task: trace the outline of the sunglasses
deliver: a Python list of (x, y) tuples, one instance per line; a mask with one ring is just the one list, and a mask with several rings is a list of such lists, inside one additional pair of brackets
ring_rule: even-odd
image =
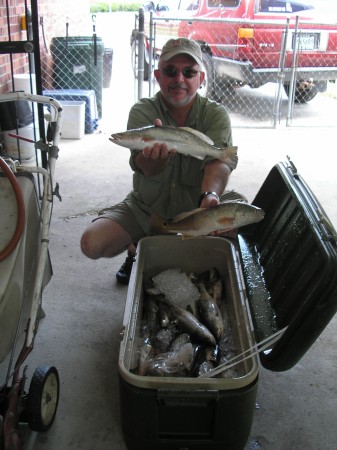
[(172, 66), (168, 66), (162, 70), (165, 76), (172, 78), (176, 77), (179, 72), (181, 72), (184, 77), (185, 78), (190, 79), (195, 77), (200, 71), (194, 69), (190, 67), (182, 68), (184, 69), (180, 70)]

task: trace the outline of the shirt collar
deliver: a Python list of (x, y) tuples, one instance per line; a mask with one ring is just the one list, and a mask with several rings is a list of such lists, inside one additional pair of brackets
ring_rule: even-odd
[[(198, 114), (200, 107), (201, 96), (197, 93), (196, 96), (195, 100), (189, 113), (187, 121), (186, 126), (193, 128), (195, 128), (197, 124), (198, 120)], [(174, 122), (173, 118), (172, 118), (167, 106), (163, 99), (163, 98), (160, 91), (155, 94), (159, 102), (160, 106), (160, 107), (163, 112), (163, 117), (167, 117), (168, 118), (168, 122)]]

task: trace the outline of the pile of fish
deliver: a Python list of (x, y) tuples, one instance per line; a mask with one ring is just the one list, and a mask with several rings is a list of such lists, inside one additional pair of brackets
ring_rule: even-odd
[[(197, 377), (208, 372), (236, 356), (238, 352), (229, 321), (229, 311), (223, 293), (223, 283), (217, 270), (213, 268), (208, 271), (199, 275), (191, 274), (187, 275), (178, 269), (170, 269), (161, 273), (144, 283), (144, 296), (141, 329), (141, 343), (139, 351), (139, 359), (136, 374), (142, 376), (158, 376)], [(230, 378), (240, 376), (240, 367), (236, 366), (223, 371), (220, 376)]]

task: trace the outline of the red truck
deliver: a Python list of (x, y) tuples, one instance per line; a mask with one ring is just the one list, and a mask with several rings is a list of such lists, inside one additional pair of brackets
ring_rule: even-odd
[[(204, 94), (215, 98), (224, 90), (247, 85), (255, 89), (269, 82), (282, 82), (288, 96), (291, 81), (295, 79), (294, 96), (296, 102), (304, 103), (313, 99), (317, 93), (326, 91), (328, 80), (335, 81), (337, 77), (337, 9), (335, 2), (327, 0), (298, 0), (294, 1), (276, 0), (160, 0), (156, 5), (152, 2), (144, 5), (145, 29), (145, 71), (148, 67), (150, 48), (156, 60), (163, 44), (170, 37), (188, 37), (201, 43), (206, 76)], [(150, 42), (149, 22), (150, 10), (155, 24), (154, 45)], [(131, 39), (131, 46), (135, 47), (137, 33), (134, 29)]]

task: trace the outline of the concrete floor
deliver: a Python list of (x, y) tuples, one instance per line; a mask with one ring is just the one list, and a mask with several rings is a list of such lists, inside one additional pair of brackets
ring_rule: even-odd
[[(127, 288), (116, 284), (115, 273), (124, 258), (124, 254), (110, 260), (90, 261), (82, 255), (79, 246), (80, 235), (99, 209), (122, 199), (130, 189), (132, 175), (128, 165), (128, 151), (114, 146), (107, 140), (111, 132), (124, 130), (128, 111), (133, 99), (126, 95), (121, 102), (113, 89), (121, 87), (117, 79), (107, 101), (112, 110), (108, 121), (101, 123), (101, 132), (86, 136), (81, 140), (62, 140), (56, 171), (56, 178), (59, 183), (62, 202), (55, 201), (53, 216), (50, 232), (50, 251), (54, 272), (53, 278), (44, 293), (44, 308), (46, 316), (41, 322), (34, 349), (29, 362), (29, 376), (38, 364), (55, 364), (59, 371), (61, 383), (60, 403), (54, 424), (47, 433), (32, 433), (23, 425), (22, 432), (25, 450), (126, 450), (120, 426), (120, 407), (118, 385), (118, 359), (120, 338)], [(260, 367), (258, 396), (251, 435), (245, 450), (336, 450), (337, 434), (337, 318), (335, 317), (300, 362), (291, 370), (281, 373), (271, 373)], [(273, 165), (290, 155), (294, 163), (325, 209), (337, 229), (336, 128), (287, 128), (278, 129), (234, 129), (234, 139), (240, 150), (240, 162), (238, 168), (231, 176), (230, 187), (242, 192), (251, 201)]]

